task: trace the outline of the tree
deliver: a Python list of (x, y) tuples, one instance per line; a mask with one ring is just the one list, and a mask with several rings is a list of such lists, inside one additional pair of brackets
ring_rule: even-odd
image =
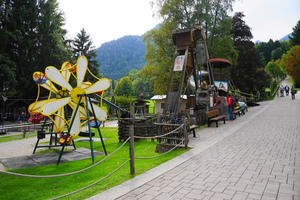
[(271, 39), (266, 43), (267, 42), (262, 42), (255, 45), (256, 49), (257, 52), (260, 58), (260, 60), (263, 65), (267, 65), (267, 63), (273, 60), (277, 60), (277, 59), (281, 58), (282, 55), (289, 50), (289, 43), (288, 41), (284, 41), (280, 42), (277, 40), (275, 42)]
[(283, 48), (277, 48), (271, 52), (271, 59), (274, 60), (280, 59), (285, 52), (281, 49)]
[(300, 45), (296, 45), (298, 46), (293, 46), (282, 59), (282, 63), (285, 67), (287, 71), (287, 72), (292, 78), (294, 82), (296, 87), (300, 87)]
[(254, 44), (251, 40), (253, 37), (249, 26), (245, 22), (242, 18), (245, 16), (242, 12), (237, 12), (233, 17), (233, 25), (231, 31), (232, 35), (233, 33), (234, 44), (239, 54), (237, 62), (237, 65), (233, 67), (231, 73), (233, 81), (239, 90), (250, 93), (257, 87), (260, 91), (264, 87), (268, 86), (272, 78), (265, 72), (257, 54)]
[(265, 68), (266, 71), (270, 72), (270, 74), (271, 74), (273, 78), (282, 78), (284, 76), (284, 72), (282, 71), (280, 67), (277, 63), (278, 62), (272, 61), (270, 62), (269, 62)]
[(145, 58), (148, 62), (141, 71), (141, 76), (143, 80), (151, 80), (151, 88), (153, 93), (158, 94), (165, 94), (167, 90), (167, 86), (169, 81), (171, 68), (173, 59), (174, 47), (172, 39), (172, 31), (176, 27), (170, 23), (169, 24), (165, 23), (160, 25), (160, 29), (154, 29), (146, 33), (143, 40), (146, 46), (146, 53)]
[(170, 73), (172, 69), (173, 61), (173, 56), (175, 49), (172, 39), (172, 31), (175, 29), (180, 29), (193, 27), (196, 19), (200, 21), (201, 25), (204, 29), (207, 37), (208, 42), (207, 42), (209, 50), (219, 50), (212, 54), (215, 57), (220, 56), (231, 61), (231, 62), (235, 63), (236, 55), (231, 38), (229, 37), (231, 24), (231, 20), (228, 18), (227, 11), (232, 9), (231, 3), (235, 0), (220, 0), (212, 2), (208, 0), (201, 1), (185, 0), (171, 0), (167, 1), (163, 0), (155, 0), (151, 2), (158, 10), (157, 14), (164, 20), (158, 29), (151, 30), (144, 35), (144, 40), (146, 47), (146, 54), (145, 58), (149, 63), (142, 69), (141, 74), (143, 78), (147, 77), (151, 77), (151, 84), (152, 92), (156, 94), (165, 94), (167, 90), (167, 84), (169, 81)]
[[(98, 69), (100, 66), (97, 60), (96, 61), (97, 55), (97, 54), (93, 45), (92, 47), (93, 43), (91, 39), (90, 40), (90, 35), (86, 33), (85, 29), (83, 28), (82, 28), (73, 42), (73, 53), (75, 58), (80, 57), (78, 56), (84, 55), (88, 60), (88, 65), (89, 69), (94, 75), (98, 77), (102, 77), (103, 76), (99, 74), (99, 69)], [(89, 80), (93, 80), (91, 76), (87, 76), (86, 79)]]
[(9, 95), (21, 98), (35, 98), (36, 94), (36, 87), (31, 78), (34, 71), (43, 71), (48, 65), (60, 66), (66, 57), (66, 49), (64, 43), (64, 38), (66, 31), (60, 27), (62, 27), (64, 20), (60, 11), (58, 11), (58, 5), (56, 0), (22, 1), (24, 0), (8, 0), (4, 1), (0, 1), (0, 42), (1, 48), (0, 52), (1, 68), (7, 70), (1, 70), (0, 75), (5, 86), (9, 88)]
[(289, 36), (291, 46), (293, 46), (300, 45), (300, 20), (299, 20), (296, 25), (293, 29), (292, 36)]
[(134, 88), (132, 82), (128, 76), (123, 77), (120, 81), (120, 82), (117, 83), (115, 90), (115, 94), (118, 96), (127, 96), (125, 97), (133, 96), (134, 94)]

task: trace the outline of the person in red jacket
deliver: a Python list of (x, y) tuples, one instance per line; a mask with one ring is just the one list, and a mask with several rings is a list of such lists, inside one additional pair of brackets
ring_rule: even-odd
[(227, 121), (232, 122), (233, 120), (233, 98), (231, 94), (229, 92), (228, 95), (227, 100), (227, 104), (229, 115), (229, 120)]

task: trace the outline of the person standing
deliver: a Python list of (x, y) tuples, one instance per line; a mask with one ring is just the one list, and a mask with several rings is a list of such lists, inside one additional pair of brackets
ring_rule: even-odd
[(295, 95), (297, 92), (297, 90), (293, 87), (295, 86), (292, 86), (291, 91), (292, 100), (295, 100)]
[(288, 85), (285, 86), (286, 96), (290, 95), (289, 94), (289, 89), (290, 89)]
[(284, 87), (285, 86), (281, 85), (279, 91), (280, 89), (280, 97), (284, 97)]
[(227, 104), (229, 115), (229, 120), (227, 121), (232, 122), (233, 120), (233, 98), (231, 94), (229, 92), (228, 95), (227, 100)]

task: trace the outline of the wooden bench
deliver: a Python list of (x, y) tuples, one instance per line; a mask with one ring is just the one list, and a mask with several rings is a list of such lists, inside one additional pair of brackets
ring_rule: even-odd
[(225, 125), (225, 115), (220, 115), (220, 113), (218, 109), (217, 109), (215, 110), (214, 110), (206, 112), (206, 115), (208, 119), (208, 127), (210, 127), (210, 125), (212, 122), (216, 122), (216, 127), (218, 127), (218, 122), (219, 120), (223, 120), (223, 121)]
[(195, 130), (195, 129), (199, 127), (198, 125), (191, 125), (190, 127), (189, 125), (189, 130), (191, 131), (188, 131), (193, 133), (193, 137), (196, 137)]

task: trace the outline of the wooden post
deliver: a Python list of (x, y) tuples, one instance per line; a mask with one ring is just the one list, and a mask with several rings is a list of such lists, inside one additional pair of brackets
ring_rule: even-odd
[(133, 124), (129, 126), (129, 133), (130, 137), (129, 144), (130, 162), (130, 172), (131, 174), (135, 174), (134, 158), (134, 124)]
[(184, 121), (184, 128), (183, 126), (184, 131), (183, 129), (184, 133), (185, 142), (184, 146), (185, 144), (185, 149), (189, 148), (188, 147), (188, 136), (187, 129), (188, 123), (187, 125), (186, 119), (182, 120)]

